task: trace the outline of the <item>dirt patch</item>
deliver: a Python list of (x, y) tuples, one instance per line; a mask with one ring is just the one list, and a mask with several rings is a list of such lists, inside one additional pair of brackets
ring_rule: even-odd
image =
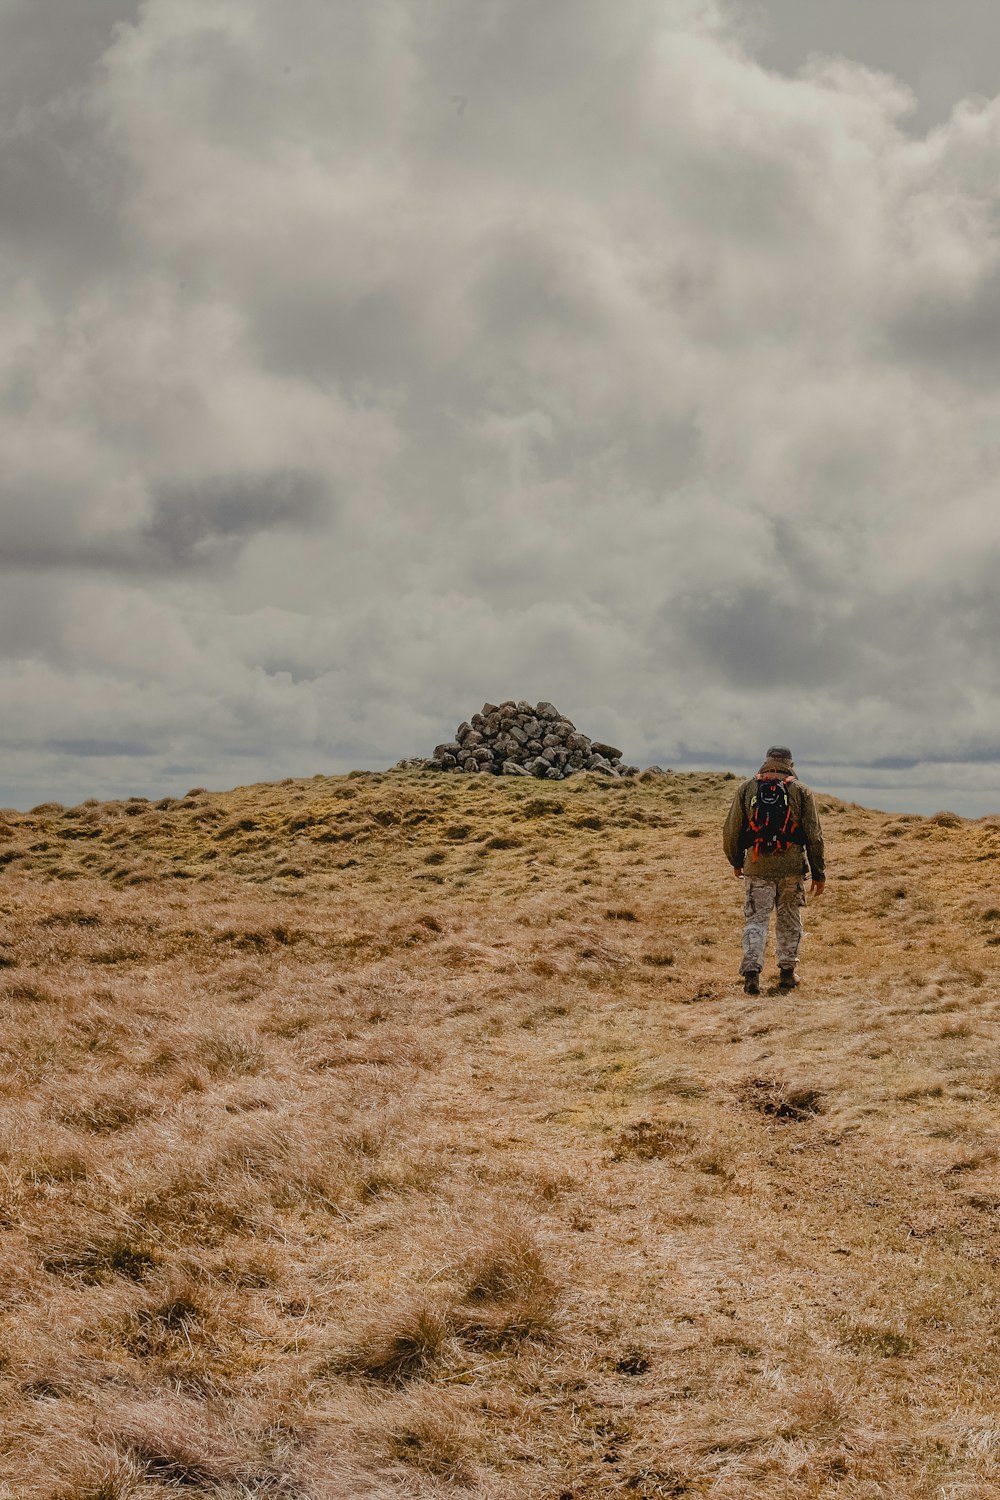
[(826, 1093), (822, 1090), (805, 1084), (795, 1084), (771, 1078), (755, 1077), (745, 1081), (738, 1089), (739, 1098), (759, 1113), (767, 1117), (786, 1122), (803, 1122), (813, 1119), (825, 1110)]

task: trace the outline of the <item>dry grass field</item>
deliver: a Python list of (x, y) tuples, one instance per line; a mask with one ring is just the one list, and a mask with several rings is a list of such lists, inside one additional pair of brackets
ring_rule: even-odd
[(172, 1496), (328, 1500), (469, 1495), (512, 1500), (989, 1497), (1000, 1496), (999, 819), (893, 817), (822, 798), (831, 885), (808, 911), (799, 991), (747, 1000), (737, 982), (741, 889), (721, 859), (719, 827), (735, 783), (720, 775), (668, 775), (626, 783), (586, 776), (558, 784), (405, 771), (332, 778), (0, 816), (0, 1494), (7, 1500), (141, 1500)]

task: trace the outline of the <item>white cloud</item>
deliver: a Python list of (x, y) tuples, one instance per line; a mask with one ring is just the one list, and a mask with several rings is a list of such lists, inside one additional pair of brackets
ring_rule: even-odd
[[(136, 8), (103, 0), (106, 29), (75, 76), (39, 20), (14, 7), (30, 50), (25, 103), (3, 124), (0, 170), (22, 184), (25, 215), (0, 242), (0, 438), (2, 481), (7, 795), (23, 800), (380, 763), (429, 747), (488, 695), (550, 697), (592, 732), (613, 734), (632, 758), (746, 764), (773, 738), (863, 786), (870, 762), (921, 757), (964, 764), (962, 796), (992, 806), (1000, 739), (996, 716), (997, 443), (1000, 102), (964, 106), (923, 140), (903, 133), (909, 94), (891, 76), (844, 61), (815, 61), (796, 79), (757, 66), (721, 7), (650, 0), (408, 4), (343, 0), (148, 0)], [(942, 805), (950, 769), (912, 792)]]

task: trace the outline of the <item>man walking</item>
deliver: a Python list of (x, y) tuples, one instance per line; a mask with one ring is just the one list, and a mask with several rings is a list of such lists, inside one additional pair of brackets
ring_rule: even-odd
[(745, 879), (745, 922), (741, 969), (746, 994), (758, 995), (771, 911), (776, 911), (776, 944), (780, 989), (787, 992), (796, 986), (795, 966), (802, 934), (801, 908), (805, 903), (804, 879), (807, 865), (812, 877), (810, 893), (820, 897), (825, 887), (824, 841), (813, 792), (796, 780), (790, 749), (772, 745), (757, 776), (742, 782), (735, 795), (723, 829), (723, 849), (737, 879)]

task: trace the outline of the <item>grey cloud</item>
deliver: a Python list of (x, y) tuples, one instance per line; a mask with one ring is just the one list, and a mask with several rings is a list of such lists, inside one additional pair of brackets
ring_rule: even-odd
[(156, 754), (154, 747), (140, 742), (114, 740), (88, 739), (75, 739), (61, 740), (57, 739), (45, 743), (43, 748), (57, 754), (87, 759), (116, 758), (145, 758)]
[(261, 353), (268, 365), (280, 372), (348, 382), (371, 381), (384, 384), (398, 381), (402, 375), (416, 376), (428, 351), (422, 351), (414, 324), (413, 309), (390, 287), (347, 300), (339, 297), (336, 285), (289, 285), (272, 287), (255, 308), (254, 328)]
[(218, 561), (219, 552), (231, 554), (253, 535), (278, 530), (306, 531), (315, 529), (329, 515), (328, 487), (320, 476), (307, 472), (279, 471), (266, 474), (234, 474), (215, 476), (190, 483), (162, 483), (156, 491), (152, 516), (145, 528), (143, 539), (155, 555), (164, 554), (171, 565)]
[(33, 0), (8, 0), (0, 20), (3, 41), (0, 57), (0, 253), (23, 260), (28, 274), (44, 278), (49, 296), (63, 301), (88, 277), (104, 276), (120, 268), (129, 251), (119, 215), (124, 190), (123, 163), (110, 147), (92, 103), (95, 77), (116, 25), (137, 15), (139, 0), (89, 0), (85, 6), (73, 0), (50, 0), (43, 18)]
[(989, 266), (975, 286), (965, 291), (944, 291), (935, 298), (922, 296), (899, 310), (886, 326), (887, 347), (893, 357), (905, 364), (924, 362), (971, 386), (994, 385), (1000, 380), (1000, 266)]
[(108, 570), (125, 574), (155, 574), (230, 562), (253, 536), (281, 531), (312, 532), (329, 522), (333, 511), (329, 485), (322, 476), (305, 471), (281, 470), (259, 474), (210, 475), (190, 482), (162, 481), (154, 486), (147, 515), (103, 525), (96, 521), (92, 497), (78, 497), (69, 483), (26, 484), (0, 497), (6, 519), (0, 549), (0, 567), (35, 569)]
[(76, 0), (46, 0), (45, 15), (41, 20), (36, 0), (4, 0), (0, 16), (4, 44), (0, 54), (0, 111), (8, 122), (27, 109), (39, 109), (62, 95), (74, 96), (85, 87), (110, 44), (116, 24), (136, 18), (142, 0), (88, 0), (84, 6)]
[(948, 755), (929, 753), (919, 756), (884, 756), (868, 761), (862, 758), (845, 762), (827, 762), (832, 766), (857, 770), (887, 771), (912, 770), (921, 766), (949, 765), (959, 763), (968, 766), (1000, 766), (1000, 743), (994, 743), (980, 749), (959, 746), (959, 753)]
[(6, 484), (0, 487), (0, 503), (4, 521), (0, 549), (0, 565), (7, 569), (83, 568), (126, 567), (134, 563), (134, 550), (128, 538), (116, 534), (113, 528), (90, 531), (87, 511), (75, 486), (64, 477), (29, 476), (19, 484)]
[(123, 249), (114, 203), (117, 186), (114, 170), (103, 161), (96, 165), (81, 143), (79, 118), (38, 122), (30, 132), (7, 140), (0, 154), (0, 245), (30, 260), (35, 275), (41, 270), (63, 279), (78, 283), (83, 272), (106, 274)]
[(751, 691), (763, 688), (809, 689), (822, 682), (827, 688), (847, 682), (857, 671), (857, 646), (842, 625), (831, 620), (824, 604), (787, 598), (780, 589), (762, 583), (739, 586), (727, 595), (710, 588), (703, 594), (667, 608), (660, 637), (665, 650), (671, 646), (699, 670), (707, 670), (729, 686)]
[(524, 232), (501, 235), (491, 246), (491, 265), (481, 278), (475, 291), (482, 337), (515, 346), (540, 330), (552, 331), (575, 342), (603, 333), (602, 311), (591, 290), (573, 278), (571, 261), (562, 248), (541, 234)]
[(733, 11), (754, 51), (765, 65), (795, 73), (814, 52), (857, 58), (903, 79), (916, 94), (910, 128), (921, 133), (947, 119), (956, 100), (977, 95), (992, 96), (996, 89), (996, 11), (992, 0), (955, 0), (945, 8), (933, 0), (882, 0), (876, 7), (867, 0), (838, 0), (835, 5), (788, 0), (735, 0)]
[(3, 646), (3, 660), (17, 663), (52, 654), (64, 623), (64, 608), (63, 593), (57, 581), (50, 578), (43, 579), (14, 570), (4, 570), (0, 575), (0, 640)]

